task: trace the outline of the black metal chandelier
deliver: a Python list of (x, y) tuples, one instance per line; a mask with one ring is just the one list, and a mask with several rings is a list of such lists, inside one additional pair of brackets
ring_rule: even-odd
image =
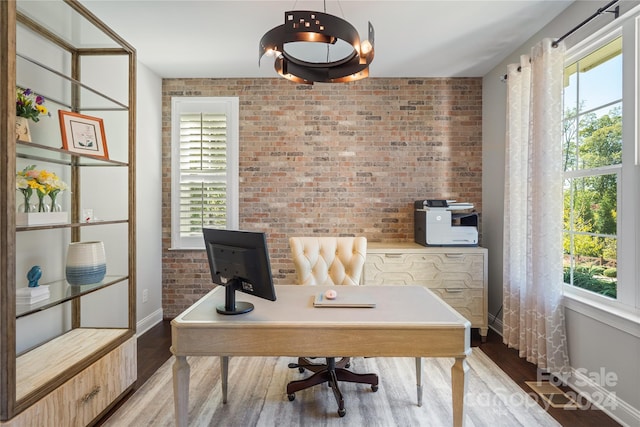
[[(368, 68), (374, 57), (374, 30), (372, 24), (368, 22), (368, 40), (361, 42), (356, 29), (348, 22), (335, 16), (321, 12), (309, 11), (287, 11), (284, 15), (284, 24), (274, 28), (264, 34), (259, 43), (259, 62), (265, 54), (276, 56), (274, 66), (278, 74), (285, 78), (298, 83), (311, 84), (315, 82), (332, 83), (338, 83), (355, 81), (368, 77), (369, 73)], [(326, 45), (326, 55), (322, 59), (301, 57), (300, 50), (296, 52), (295, 45), (301, 42), (321, 43)], [(339, 43), (345, 52), (337, 58), (330, 58), (329, 46)]]

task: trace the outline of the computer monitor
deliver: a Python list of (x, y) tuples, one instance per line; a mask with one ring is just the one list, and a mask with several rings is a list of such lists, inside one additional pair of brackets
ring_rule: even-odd
[(272, 280), (269, 257), (265, 233), (244, 231), (203, 228), (204, 239), (213, 283), (225, 286), (225, 304), (217, 307), (217, 313), (232, 315), (246, 313), (254, 309), (254, 305), (248, 302), (236, 301), (235, 291), (239, 291), (272, 301), (276, 300), (275, 289)]

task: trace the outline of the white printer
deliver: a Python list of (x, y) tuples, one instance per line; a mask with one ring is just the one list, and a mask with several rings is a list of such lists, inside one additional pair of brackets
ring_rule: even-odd
[(425, 246), (478, 246), (478, 215), (473, 209), (473, 205), (468, 203), (454, 203), (454, 201), (440, 200), (420, 200), (414, 202), (414, 228), (415, 242)]

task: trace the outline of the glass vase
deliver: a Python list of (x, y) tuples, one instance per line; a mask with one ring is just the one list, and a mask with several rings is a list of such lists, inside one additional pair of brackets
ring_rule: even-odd
[(30, 196), (25, 193), (23, 193), (23, 203), (22, 203), (18, 206), (17, 211), (19, 213), (25, 213), (36, 212), (36, 206), (30, 203)]
[(50, 207), (50, 212), (62, 212), (62, 208), (60, 204), (58, 203), (57, 202), (57, 198), (60, 194), (52, 192), (48, 194), (51, 200)]
[(40, 212), (48, 212), (50, 211), (50, 207), (45, 202), (44, 197), (45, 199), (45, 194), (38, 194), (38, 202), (37, 211)]

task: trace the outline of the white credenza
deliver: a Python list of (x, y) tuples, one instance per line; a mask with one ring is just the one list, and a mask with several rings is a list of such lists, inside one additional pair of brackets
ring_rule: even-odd
[(381, 243), (369, 242), (364, 270), (363, 285), (422, 285), (430, 289), (471, 322), (472, 328), (479, 328), (482, 340), (486, 340), (488, 329), (488, 310), (487, 249), (480, 247), (425, 247), (412, 242), (403, 242), (397, 243), (389, 242)]

